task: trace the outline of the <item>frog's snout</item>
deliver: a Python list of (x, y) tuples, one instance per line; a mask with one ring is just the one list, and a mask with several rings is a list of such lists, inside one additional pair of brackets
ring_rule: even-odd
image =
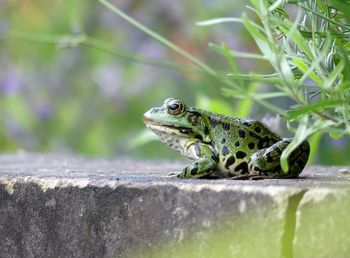
[(152, 117), (153, 117), (152, 114), (156, 112), (155, 110), (157, 109), (153, 108), (149, 110), (143, 114), (143, 122), (146, 124), (152, 121), (153, 120)]
[(144, 113), (143, 116), (145, 122), (145, 118), (147, 120), (154, 120), (151, 118), (154, 118), (156, 114), (163, 111), (165, 109), (159, 108), (151, 108), (151, 109)]
[(151, 108), (151, 109), (146, 112), (145, 112), (143, 116), (145, 117), (149, 117), (152, 113), (156, 113), (156, 108)]
[(151, 110), (148, 111), (143, 114), (143, 118), (144, 118), (148, 117)]
[(146, 125), (149, 120), (149, 114), (151, 110), (148, 111), (143, 114), (143, 121)]

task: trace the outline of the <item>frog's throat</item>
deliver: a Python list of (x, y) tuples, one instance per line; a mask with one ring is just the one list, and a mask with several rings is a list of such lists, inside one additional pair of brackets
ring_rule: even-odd
[(192, 136), (184, 130), (188, 130), (188, 128), (164, 125), (153, 124), (147, 123), (147, 127), (151, 129), (160, 139), (163, 142), (167, 145), (172, 149), (181, 153), (181, 154), (190, 158), (194, 158), (195, 157), (191, 150), (188, 148), (192, 145), (193, 141)]

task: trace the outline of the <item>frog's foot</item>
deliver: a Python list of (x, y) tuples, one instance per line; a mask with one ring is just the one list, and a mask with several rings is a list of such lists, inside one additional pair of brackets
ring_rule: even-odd
[(201, 144), (194, 144), (190, 147), (194, 149), (195, 157), (195, 161), (194, 161), (184, 168), (183, 171), (176, 177), (183, 178), (204, 178), (210, 175), (217, 165), (218, 159), (214, 154), (212, 150), (207, 145)]
[(202, 157), (185, 167), (181, 173), (177, 175), (177, 177), (182, 178), (205, 178), (211, 174), (213, 170), (216, 166), (217, 165), (215, 161), (210, 158)]
[(181, 174), (178, 172), (175, 171), (171, 172), (165, 177), (170, 178), (179, 178), (177, 177)]
[(211, 158), (203, 157), (199, 159), (186, 166), (181, 173), (177, 175), (177, 177), (182, 178), (209, 178), (215, 168), (216, 168), (217, 164), (215, 160), (210, 157)]

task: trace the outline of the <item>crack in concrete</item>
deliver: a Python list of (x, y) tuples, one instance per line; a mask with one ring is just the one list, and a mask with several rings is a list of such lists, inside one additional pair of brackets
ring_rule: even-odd
[(297, 210), (301, 201), (303, 197), (306, 192), (306, 190), (302, 191), (289, 197), (286, 211), (284, 228), (281, 240), (281, 250), (280, 257), (283, 258), (293, 258), (293, 242), (295, 237), (296, 225)]

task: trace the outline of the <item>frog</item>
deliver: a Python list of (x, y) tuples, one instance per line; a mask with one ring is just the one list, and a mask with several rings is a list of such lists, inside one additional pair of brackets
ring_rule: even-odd
[(181, 172), (175, 174), (176, 177), (184, 179), (209, 178), (254, 179), (297, 178), (307, 163), (310, 152), (309, 142), (305, 139), (288, 157), (289, 169), (286, 173), (282, 171), (280, 163), (281, 154), (294, 138), (282, 138), (272, 131), (260, 121), (249, 118), (241, 118), (228, 116), (192, 107), (187, 107), (183, 100), (168, 97), (161, 106), (152, 108), (143, 115), (144, 124), (159, 137), (161, 141), (174, 150), (189, 158), (192, 162), (183, 168)]

